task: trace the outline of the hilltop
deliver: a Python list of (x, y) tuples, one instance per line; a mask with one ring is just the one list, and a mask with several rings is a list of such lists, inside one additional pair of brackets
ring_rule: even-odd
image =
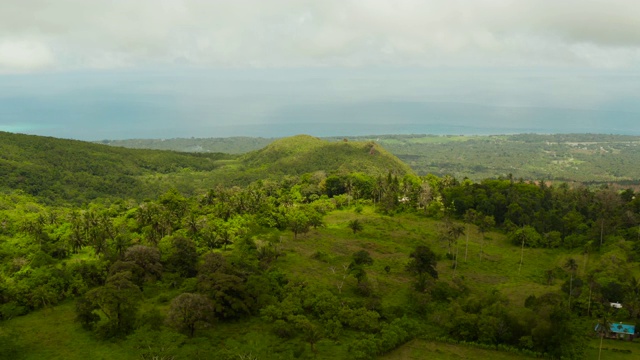
[(402, 175), (413, 172), (410, 168), (396, 157), (374, 142), (354, 142), (346, 140), (338, 142), (331, 142), (307, 135), (300, 135), (277, 140), (260, 150), (248, 153), (240, 159), (244, 165), (250, 168), (259, 168), (270, 174), (301, 174), (321, 170), (330, 173), (362, 172), (371, 175), (385, 175), (390, 171), (395, 174)]

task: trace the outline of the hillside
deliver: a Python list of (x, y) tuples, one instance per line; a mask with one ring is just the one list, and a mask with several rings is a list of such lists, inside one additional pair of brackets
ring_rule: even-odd
[(241, 157), (222, 153), (188, 153), (162, 150), (130, 149), (72, 140), (0, 132), (0, 189), (8, 190), (17, 189), (45, 200), (50, 203), (65, 202), (78, 204), (101, 198), (113, 199), (130, 198), (138, 200), (155, 197), (171, 188), (175, 188), (181, 192), (190, 195), (204, 192), (220, 184), (246, 185), (258, 179), (277, 179), (285, 175), (295, 176), (320, 171), (326, 174), (344, 174), (352, 172), (360, 172), (370, 175), (385, 175), (390, 171), (398, 175), (403, 175), (412, 172), (410, 168), (377, 144), (370, 142), (330, 142), (304, 135), (280, 139), (261, 150), (248, 153)]
[(79, 203), (99, 198), (142, 198), (156, 195), (164, 188), (158, 183), (149, 183), (145, 178), (160, 175), (169, 175), (187, 171), (201, 172), (214, 170), (220, 166), (222, 160), (232, 159), (232, 156), (218, 153), (210, 154), (181, 153), (177, 152), (119, 148), (79, 141), (37, 136), (0, 132), (0, 189), (19, 189), (29, 194), (54, 202), (58, 201)]
[(348, 141), (332, 142), (306, 135), (296, 136), (277, 140), (268, 145), (263, 149), (249, 153), (241, 158), (242, 163), (249, 169), (259, 169), (267, 174), (278, 175), (286, 174), (290, 175), (307, 173), (320, 170), (330, 173), (338, 173), (361, 172), (371, 175), (386, 175), (389, 171), (398, 175), (402, 175), (413, 172), (408, 166), (374, 142), (352, 142)]

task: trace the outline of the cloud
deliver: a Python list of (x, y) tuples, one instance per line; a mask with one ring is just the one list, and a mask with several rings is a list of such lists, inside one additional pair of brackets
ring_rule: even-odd
[(242, 67), (393, 66), (574, 66), (626, 68), (637, 66), (640, 60), (640, 22), (633, 17), (640, 12), (640, 2), (633, 0), (474, 0), (430, 1), (408, 0), (233, 0), (171, 0), (103, 1), (59, 0), (54, 2), (42, 0), (6, 0), (0, 13), (0, 71), (26, 71), (46, 68), (69, 69), (137, 67), (185, 64), (201, 67)]
[(49, 48), (44, 44), (36, 41), (24, 40), (0, 40), (0, 73), (7, 72), (26, 72), (46, 68), (54, 63), (54, 57)]

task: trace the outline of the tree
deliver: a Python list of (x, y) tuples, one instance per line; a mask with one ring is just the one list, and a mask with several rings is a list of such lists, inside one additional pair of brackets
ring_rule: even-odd
[(595, 274), (591, 272), (592, 273), (588, 273), (587, 277), (587, 281), (589, 284), (589, 294), (588, 299), (587, 316), (591, 316), (590, 309), (591, 311), (591, 306), (592, 298), (593, 288), (596, 283)]
[(200, 294), (187, 293), (183, 293), (174, 298), (171, 302), (166, 321), (168, 325), (180, 331), (186, 332), (192, 338), (197, 328), (210, 326), (213, 320), (214, 308), (213, 302), (205, 296)]
[(600, 340), (599, 351), (598, 359), (600, 360), (601, 358), (602, 345), (604, 337), (608, 335), (610, 333), (611, 329), (611, 324), (609, 320), (608, 316), (606, 313), (602, 313), (599, 317), (599, 318), (598, 322), (596, 326), (596, 330), (600, 336)]
[(294, 211), (289, 214), (289, 227), (292, 231), (294, 235), (294, 240), (297, 239), (297, 235), (307, 233), (309, 230), (310, 226), (308, 217), (301, 211)]
[(424, 245), (419, 245), (409, 256), (411, 259), (407, 265), (406, 270), (416, 276), (416, 281), (415, 285), (417, 290), (423, 292), (426, 288), (427, 283), (430, 276), (433, 280), (438, 278), (438, 273), (436, 269), (436, 255), (430, 248)]
[(154, 280), (161, 277), (163, 268), (160, 261), (161, 259), (160, 251), (156, 248), (140, 245), (136, 245), (127, 249), (124, 256), (125, 261), (132, 261), (144, 270), (145, 278), (147, 280)]
[(352, 264), (359, 265), (372, 265), (374, 261), (373, 260), (370, 255), (366, 250), (361, 250), (357, 252), (356, 252), (352, 255), (353, 259), (353, 260)]
[(357, 280), (358, 284), (360, 284), (367, 279), (367, 275), (366, 271), (363, 266), (356, 265), (349, 268), (349, 272), (354, 275), (354, 276)]
[(228, 263), (225, 257), (217, 253), (209, 253), (203, 256), (203, 262), (200, 267), (197, 278), (197, 284), (199, 292), (207, 295), (214, 301), (214, 313), (216, 317), (223, 318), (233, 318), (250, 312), (253, 301), (246, 289), (246, 279)]
[(529, 246), (535, 246), (540, 243), (541, 239), (540, 235), (533, 227), (529, 226), (525, 226), (522, 228), (516, 229), (515, 231), (511, 232), (508, 236), (511, 242), (515, 245), (521, 245), (521, 257), (519, 265), (518, 271), (520, 273), (523, 262), (524, 250), (525, 244)]
[(482, 237), (480, 253), (480, 259), (482, 262), (483, 255), (483, 251), (484, 243), (486, 238), (486, 234), (495, 224), (495, 217), (486, 215), (480, 214), (476, 217), (476, 221), (475, 223), (481, 233)]
[(180, 236), (176, 236), (171, 240), (172, 250), (168, 260), (169, 266), (175, 271), (176, 271), (185, 277), (192, 277), (196, 275), (196, 266), (198, 258), (195, 242), (193, 240)]
[(100, 320), (100, 316), (95, 311), (99, 309), (99, 306), (86, 296), (83, 296), (78, 299), (75, 304), (76, 308), (76, 321), (80, 323), (82, 327), (86, 330), (93, 330), (96, 323)]
[(91, 327), (92, 322), (97, 319), (91, 314), (97, 310), (101, 311), (108, 321), (97, 328), (98, 335), (103, 338), (109, 338), (119, 336), (124, 336), (133, 330), (136, 318), (138, 307), (138, 303), (142, 296), (140, 289), (131, 280), (131, 274), (128, 272), (120, 272), (109, 277), (105, 285), (101, 287), (94, 289), (86, 293), (82, 305), (77, 308), (78, 313), (78, 318), (85, 327)]
[(355, 219), (348, 222), (348, 226), (353, 232), (353, 234), (355, 234), (359, 231), (361, 231), (363, 230), (363, 226), (361, 222), (357, 219)]
[(625, 302), (630, 313), (633, 318), (637, 318), (638, 314), (640, 311), (640, 278), (636, 278), (635, 276), (631, 276), (627, 281), (626, 287), (627, 289), (625, 296)]
[(564, 266), (565, 268), (569, 270), (570, 274), (570, 279), (569, 300), (569, 309), (571, 309), (571, 301), (573, 289), (573, 277), (575, 273), (578, 268), (578, 265), (575, 259), (571, 258), (569, 259), (568, 259)]
[(297, 323), (296, 326), (302, 333), (304, 340), (309, 343), (311, 350), (314, 354), (314, 356), (317, 356), (317, 350), (315, 345), (322, 339), (322, 333), (320, 329), (315, 325), (305, 318), (305, 320)]
[(599, 210), (600, 236), (599, 246), (602, 247), (605, 233), (605, 225), (609, 225), (617, 216), (622, 206), (622, 201), (619, 195), (614, 190), (608, 189), (602, 189), (595, 194), (596, 205)]
[(464, 214), (464, 221), (466, 225), (466, 229), (465, 233), (466, 233), (465, 253), (464, 260), (466, 264), (468, 252), (469, 234), (469, 223), (471, 223), (475, 222), (478, 216), (478, 214), (475, 210), (471, 209), (468, 209)]
[[(448, 252), (452, 257), (453, 261), (454, 275), (457, 268), (458, 252), (458, 248), (457, 239), (465, 233), (465, 229), (463, 225), (457, 224), (453, 222), (447, 218), (442, 225), (439, 230), (439, 235), (440, 239), (445, 240), (448, 245)], [(455, 254), (452, 253), (452, 244), (456, 244), (456, 250)]]

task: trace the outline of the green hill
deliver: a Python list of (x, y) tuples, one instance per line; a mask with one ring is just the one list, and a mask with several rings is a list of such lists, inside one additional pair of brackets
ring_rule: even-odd
[(245, 167), (252, 169), (259, 169), (270, 174), (286, 174), (293, 175), (307, 173), (320, 170), (330, 173), (362, 172), (371, 175), (385, 175), (390, 171), (395, 174), (402, 175), (413, 172), (410, 168), (396, 157), (374, 142), (353, 142), (347, 141), (333, 142), (306, 135), (299, 135), (274, 141), (263, 149), (246, 154), (241, 160)]
[(323, 171), (328, 174), (344, 174), (352, 172), (360, 172), (373, 175), (392, 173), (402, 175), (412, 172), (410, 168), (374, 142), (331, 142), (304, 135), (277, 140), (263, 149), (241, 156), (218, 153), (195, 153), (142, 149), (130, 149), (80, 141), (0, 132), (0, 190), (20, 190), (43, 199), (49, 203), (84, 203), (100, 198), (116, 199), (123, 198), (143, 199), (157, 196), (170, 188), (175, 188), (186, 194), (195, 194), (212, 188), (219, 184), (246, 185), (254, 180)]
[(37, 136), (0, 132), (0, 189), (18, 189), (51, 202), (61, 201), (78, 203), (100, 198), (142, 198), (156, 195), (161, 187), (156, 183), (145, 182), (145, 177), (178, 173), (182, 171), (210, 171), (220, 167), (220, 160), (231, 159), (232, 156), (220, 153), (212, 154), (198, 154), (151, 150), (127, 149), (79, 141)]

